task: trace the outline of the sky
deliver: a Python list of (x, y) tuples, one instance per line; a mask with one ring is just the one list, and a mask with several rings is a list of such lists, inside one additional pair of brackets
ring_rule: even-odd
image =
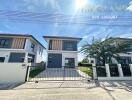
[[(0, 33), (21, 34), (31, 34), (37, 39), (47, 48), (47, 44), (42, 37), (43, 36), (47, 35), (56, 36), (64, 36), (79, 37), (83, 37), (82, 41), (78, 44), (78, 49), (80, 49), (82, 45), (86, 42), (92, 43), (91, 42), (91, 41), (93, 37), (97, 39), (104, 39), (106, 36), (113, 37), (132, 38), (132, 1), (130, 0), (108, 0), (96, 0), (0, 0)], [(83, 55), (79, 53), (78, 56), (79, 61), (83, 60)]]

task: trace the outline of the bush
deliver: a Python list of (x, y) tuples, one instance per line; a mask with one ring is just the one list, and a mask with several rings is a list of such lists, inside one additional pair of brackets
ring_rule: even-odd
[(81, 66), (80, 68), (79, 66), (79, 70), (87, 74), (92, 77), (93, 75), (92, 68), (86, 67)]
[(79, 61), (78, 66), (82, 67), (80, 66), (92, 67), (92, 64), (87, 63), (83, 63), (80, 62)]
[(33, 78), (34, 77), (44, 70), (45, 70), (45, 67), (35, 67), (34, 69), (30, 71), (29, 78)]

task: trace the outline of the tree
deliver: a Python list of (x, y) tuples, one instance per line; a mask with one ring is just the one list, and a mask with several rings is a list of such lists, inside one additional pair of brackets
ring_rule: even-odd
[(86, 58), (85, 57), (82, 61), (82, 63), (89, 63), (88, 59)]
[(92, 44), (87, 43), (82, 46), (81, 51), (86, 57), (94, 57), (97, 61), (99, 63), (103, 64), (108, 63), (112, 63), (112, 57), (116, 59), (118, 56), (119, 58), (119, 53), (124, 52), (122, 53), (127, 53), (128, 50), (130, 50), (130, 46), (132, 45), (131, 41), (119, 41), (118, 39), (118, 41), (114, 38), (108, 38), (107, 40), (107, 38), (103, 41), (101, 41), (101, 39), (96, 40), (93, 38)]

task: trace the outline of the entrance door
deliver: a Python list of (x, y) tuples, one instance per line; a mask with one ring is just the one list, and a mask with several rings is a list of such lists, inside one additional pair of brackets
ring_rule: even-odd
[(48, 56), (48, 68), (61, 68), (62, 66), (62, 54), (55, 54), (49, 53)]
[(74, 58), (65, 58), (65, 64), (66, 68), (75, 68), (75, 62)]

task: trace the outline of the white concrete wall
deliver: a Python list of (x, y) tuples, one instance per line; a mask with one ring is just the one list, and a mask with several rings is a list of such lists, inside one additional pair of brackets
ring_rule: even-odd
[(27, 66), (21, 66), (25, 63), (0, 63), (0, 83), (20, 83), (25, 82), (26, 72), (27, 70)]
[(62, 52), (62, 66), (65, 66), (65, 58), (74, 58), (75, 60), (75, 66), (78, 66), (78, 63), (77, 52)]
[[(25, 50), (30, 53), (35, 55), (35, 63), (41, 63), (39, 62), (44, 61), (45, 57), (45, 51), (43, 47), (43, 53), (42, 56), (39, 54), (39, 47), (41, 47), (43, 46), (41, 46), (37, 43), (36, 42), (31, 40), (32, 39), (26, 39)], [(35, 45), (35, 49), (33, 53), (31, 47), (32, 41)]]
[(45, 56), (46, 52), (46, 51), (43, 47), (43, 51), (42, 55), (40, 54), (39, 53), (40, 46), (42, 48), (40, 45), (37, 45), (37, 50), (36, 59), (36, 63), (41, 63), (39, 62), (45, 61), (46, 57), (45, 59), (46, 54)]

